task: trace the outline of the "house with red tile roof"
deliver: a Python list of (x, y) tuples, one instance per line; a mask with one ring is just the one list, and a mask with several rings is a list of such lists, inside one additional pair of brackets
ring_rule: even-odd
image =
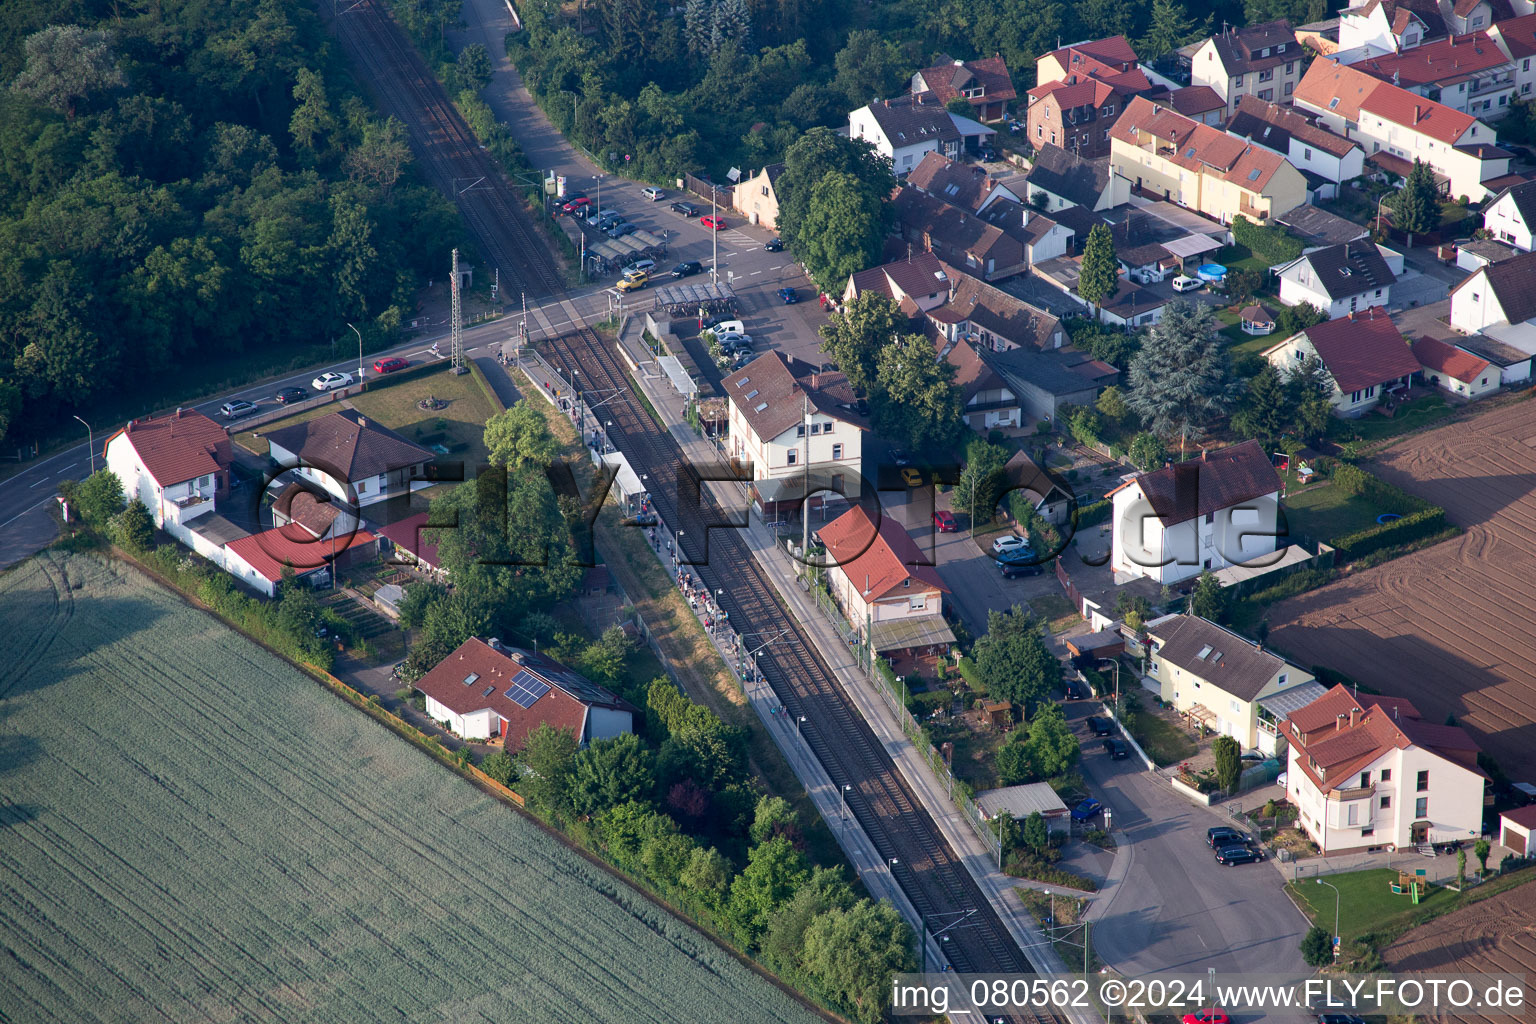
[(932, 558), (924, 555), (901, 523), (872, 506), (879, 523), (858, 503), (841, 516), (817, 530), (816, 537), (826, 551), (827, 577), (830, 592), (859, 640), (871, 643), (875, 652), (888, 657), (917, 654), (932, 648), (945, 649), (956, 639), (943, 616), (943, 600), (949, 590), (934, 567)]
[(191, 409), (178, 409), (172, 414), (134, 419), (108, 439), (103, 452), (107, 468), (120, 478), (126, 499), (138, 498), (147, 506), (156, 525), (190, 546), (189, 526), (197, 518), (215, 513), (217, 500), (228, 497), (231, 442), (224, 427), (206, 415)]
[(1261, 565), (1281, 546), (1278, 542), (1279, 478), (1259, 442), (1250, 441), (1214, 452), (1203, 450), (1200, 457), (1139, 474), (1108, 493), (1113, 506), (1111, 566), (1117, 584), (1143, 576), (1166, 585), (1233, 565)]
[(997, 121), (1004, 117), (1009, 102), (1017, 97), (1005, 60), (1000, 55), (972, 61), (958, 61), (941, 54), (936, 64), (913, 74), (909, 84), (909, 92), (914, 95), (930, 92), (942, 106), (955, 99), (963, 98), (972, 106), (975, 118), (983, 122)]
[(1218, 127), (1226, 117), (1226, 102), (1210, 86), (1189, 86), (1171, 91), (1165, 99), (1156, 101), (1170, 107), (1177, 112), (1198, 122)]
[(396, 560), (415, 564), (437, 574), (443, 573), (438, 556), (438, 545), (424, 536), (430, 516), (429, 512), (421, 512), (407, 518), (380, 527), (377, 533), (388, 542), (387, 548), (391, 548)]
[(327, 490), (339, 502), (359, 508), (406, 494), (425, 483), (426, 464), (436, 458), (433, 452), (370, 419), (355, 409), (344, 409), (264, 433), (274, 463)]
[(1487, 773), (1477, 766), (1478, 745), (1461, 727), (1425, 723), (1410, 701), (1355, 692), (1338, 684), (1321, 697), (1291, 714), (1278, 728), (1289, 745), (1286, 796), (1300, 810), (1299, 825), (1326, 855), (1469, 840), (1481, 835)]
[(1411, 350), (1420, 367), (1424, 380), (1463, 397), (1471, 399), (1498, 391), (1502, 372), (1487, 359), (1449, 343), (1429, 337), (1423, 337), (1412, 343)]
[(1435, 0), (1367, 0), (1340, 11), (1338, 51), (1368, 55), (1398, 52), (1418, 47), (1428, 40), (1444, 37), (1448, 30)]
[(1386, 393), (1405, 387), (1420, 367), (1418, 360), (1384, 308), (1376, 307), (1310, 327), (1265, 350), (1262, 355), (1284, 375), (1290, 375), (1313, 360), (1319, 361), (1333, 381), (1334, 390), (1330, 399), (1335, 414), (1347, 418), (1358, 417), (1377, 405)]
[(224, 569), (270, 599), (274, 597), (286, 571), (291, 571), (297, 579), (324, 579), (333, 566), (339, 568), (365, 561), (378, 555), (376, 536), (368, 531), (332, 532), (322, 539), (300, 525), (290, 523), (231, 541), (224, 547)]
[(1140, 191), (1160, 196), (1229, 225), (1239, 215), (1260, 223), (1307, 202), (1307, 184), (1301, 173), (1282, 155), (1193, 120), (1142, 97), (1136, 97), (1111, 129), (1110, 168)]
[(906, 258), (861, 271), (851, 275), (842, 297), (844, 303), (850, 302), (861, 293), (871, 291), (883, 294), (912, 318), (947, 301), (952, 280), (938, 257), (932, 251), (920, 250), (909, 253)]
[(1451, 36), (1398, 53), (1383, 55), (1356, 62), (1351, 66), (1380, 80), (1397, 85), (1417, 95), (1435, 99), (1455, 110), (1486, 120), (1503, 117), (1515, 95), (1515, 65), (1485, 31), (1467, 35)]
[(1157, 88), (1138, 64), (1135, 53), (1122, 35), (1105, 39), (1088, 41), (1061, 48), (1037, 58), (1037, 84), (1027, 92), (1026, 135), (1037, 150), (1050, 144), (1084, 159), (1092, 159), (1109, 153), (1109, 129), (1133, 97), (1153, 92)]
[(462, 738), (503, 744), (508, 753), (520, 750), (531, 732), (543, 725), (569, 732), (582, 745), (632, 732), (636, 707), (561, 663), (538, 653), (504, 644), (498, 639), (472, 637), (417, 680), (413, 687), (424, 695), (427, 713)]
[(1536, 57), (1536, 14), (1527, 14), (1522, 16), (1496, 22), (1487, 33), (1509, 58), (1513, 66), (1515, 93), (1517, 99), (1528, 100), (1536, 93)]

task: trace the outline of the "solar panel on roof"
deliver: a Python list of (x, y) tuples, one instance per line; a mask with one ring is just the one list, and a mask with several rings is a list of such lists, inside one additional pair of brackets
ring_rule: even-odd
[(513, 677), (512, 684), (506, 692), (506, 696), (523, 708), (528, 708), (550, 689), (550, 685), (526, 670), (521, 670)]

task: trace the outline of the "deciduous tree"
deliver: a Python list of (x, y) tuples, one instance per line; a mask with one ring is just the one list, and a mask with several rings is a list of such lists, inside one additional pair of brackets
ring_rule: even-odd
[(871, 397), (874, 427), (878, 433), (911, 448), (922, 449), (948, 442), (961, 427), (961, 396), (959, 387), (954, 384), (955, 368), (952, 363), (936, 358), (931, 343), (923, 335), (907, 334), (882, 347), (877, 355), (875, 383)]
[(483, 44), (474, 43), (467, 46), (459, 53), (456, 63), (460, 83), (467, 88), (477, 91), (484, 88), (491, 80), (493, 69), (487, 50)]
[(989, 611), (987, 633), (976, 641), (974, 652), (976, 667), (990, 695), (995, 698), (1025, 705), (1026, 711), (1052, 691), (1061, 681), (1061, 664), (1045, 644), (1038, 619), (1016, 604), (1007, 612)]
[(814, 919), (805, 932), (803, 962), (820, 987), (859, 1024), (875, 1024), (884, 1018), (884, 1010), (890, 999), (892, 976), (917, 969), (913, 954), (913, 932), (890, 903), (863, 899), (848, 909), (834, 908)]
[(654, 791), (653, 756), (634, 733), (624, 733), (616, 737), (595, 740), (575, 756), (570, 791), (571, 806), (578, 814), (596, 814), (610, 807), (629, 802), (643, 802)]
[(1133, 438), (1127, 453), (1132, 463), (1144, 472), (1149, 472), (1161, 467), (1167, 459), (1167, 448), (1156, 435), (1148, 432), (1143, 432)]
[(821, 290), (830, 294), (839, 294), (852, 274), (878, 262), (891, 214), (887, 196), (879, 193), (851, 173), (833, 172), (811, 186), (805, 217), (798, 227), (793, 252), (802, 259), (807, 271)]
[(77, 25), (52, 25), (30, 35), (24, 42), (26, 61), (24, 69), (12, 82), (13, 90), (74, 119), (78, 102), (94, 92), (123, 85), (126, 80), (117, 65), (108, 32), (88, 31)]
[(841, 310), (833, 313), (820, 329), (822, 341), (821, 350), (844, 374), (855, 391), (867, 397), (873, 390), (879, 351), (896, 338), (910, 330), (910, 322), (888, 295), (866, 289), (856, 296)]
[(748, 946), (755, 946), (766, 928), (773, 913), (789, 901), (808, 875), (803, 856), (783, 836), (776, 836), (752, 847), (748, 855), (748, 864), (732, 883), (728, 914), (740, 937)]
[(1080, 755), (1080, 744), (1068, 725), (1060, 705), (1052, 703), (1040, 706), (1028, 723), (1028, 737), (1024, 745), (1031, 765), (1037, 777), (1048, 778), (1063, 774), (1075, 763)]

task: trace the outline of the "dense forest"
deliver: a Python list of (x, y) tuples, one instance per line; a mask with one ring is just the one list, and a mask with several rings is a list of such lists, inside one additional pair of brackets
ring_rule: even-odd
[(372, 336), (391, 331), (413, 308), (413, 292), (465, 238), (457, 213), (446, 199), (413, 179), (403, 126), (381, 120), (361, 97), (333, 40), (307, 0), (159, 0), (144, 4), (15, 0), (0, 6), (0, 444), (10, 449), (47, 437), (75, 413), (116, 418), (276, 367), (315, 360), (353, 323)]
[(690, 0), (675, 6), (664, 0), (590, 0), (574, 5), (551, 0), (526, 0), (519, 4), (527, 30), (508, 39), (509, 55), (555, 125), (610, 167), (640, 178), (659, 180), (702, 169), (720, 177), (729, 166), (752, 169), (782, 158), (790, 143), (811, 126), (846, 123), (846, 113), (872, 99), (903, 91), (909, 76), (943, 54), (959, 60), (1000, 54), (1005, 58), (1020, 95), (1034, 83), (1034, 60), (1062, 43), (1117, 34), (1127, 34), (1143, 59), (1154, 59), (1224, 23), (1243, 24), (1287, 17), (1298, 23), (1325, 16), (1327, 0), (1234, 0), (1186, 5), (1183, 0), (887, 0)]

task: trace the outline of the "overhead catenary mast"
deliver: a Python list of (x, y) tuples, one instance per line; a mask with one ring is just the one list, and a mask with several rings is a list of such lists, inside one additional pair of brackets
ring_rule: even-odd
[(450, 322), (451, 340), (451, 372), (455, 374), (467, 373), (464, 357), (462, 327), (461, 293), (459, 263), (459, 250), (455, 247), (452, 251), (451, 286), (451, 318)]

